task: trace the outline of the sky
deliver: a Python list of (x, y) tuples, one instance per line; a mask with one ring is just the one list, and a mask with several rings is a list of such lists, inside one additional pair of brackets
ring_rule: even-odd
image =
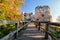
[(53, 21), (56, 21), (57, 18), (60, 14), (60, 0), (24, 0), (25, 7), (20, 7), (21, 11), (23, 12), (27, 12), (28, 13), (33, 12), (34, 14), (35, 10), (35, 7), (38, 6), (45, 6), (46, 5), (47, 7), (47, 4), (50, 8), (50, 12), (52, 16)]

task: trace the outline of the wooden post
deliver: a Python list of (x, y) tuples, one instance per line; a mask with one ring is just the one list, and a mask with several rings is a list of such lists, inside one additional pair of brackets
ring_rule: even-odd
[(23, 26), (25, 24), (23, 21)]
[(35, 23), (35, 27), (37, 28), (37, 22), (33, 22)]
[[(26, 30), (27, 26), (27, 25), (25, 27)], [(26, 25), (27, 23), (26, 21), (25, 23)]]
[[(27, 28), (27, 24), (23, 29), (25, 30)], [(24, 21), (26, 22), (23, 22), (23, 26), (24, 25), (28, 22)]]
[(50, 22), (48, 21), (47, 25), (46, 23), (45, 32), (45, 39), (48, 39), (48, 32), (47, 34), (49, 25)]
[[(19, 32), (15, 33), (14, 38), (17, 38), (18, 37), (18, 33)], [(15, 24), (15, 29), (18, 30), (18, 25), (17, 27), (18, 23)]]
[(40, 30), (40, 25), (41, 25), (39, 21), (38, 25), (38, 27), (39, 25), (38, 30)]
[(35, 22), (35, 26), (37, 29), (37, 24)]
[[(26, 25), (25, 30), (27, 27), (27, 25)], [(28, 24), (27, 23), (26, 21), (25, 24)]]

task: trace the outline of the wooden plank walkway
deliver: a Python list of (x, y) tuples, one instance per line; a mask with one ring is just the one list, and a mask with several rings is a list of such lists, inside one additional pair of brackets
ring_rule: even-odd
[(35, 28), (34, 24), (33, 26), (31, 22), (30, 26), (29, 24), (26, 30), (22, 30), (19, 34), (18, 38), (14, 40), (46, 40), (48, 39), (44, 39), (44, 32), (43, 34), (40, 30), (39, 32), (37, 28)]

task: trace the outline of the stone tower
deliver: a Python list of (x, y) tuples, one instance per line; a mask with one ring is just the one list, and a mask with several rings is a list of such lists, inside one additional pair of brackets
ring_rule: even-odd
[(35, 16), (36, 14), (35, 18), (38, 19), (40, 20), (38, 21), (51, 21), (52, 20), (52, 16), (50, 14), (50, 7), (48, 6), (37, 6), (35, 9)]

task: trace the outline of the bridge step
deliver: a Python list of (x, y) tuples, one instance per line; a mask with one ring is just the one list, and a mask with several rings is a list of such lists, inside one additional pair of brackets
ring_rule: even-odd
[(20, 32), (18, 38), (14, 40), (46, 40), (48, 39), (44, 39), (44, 32), (43, 34), (40, 30), (39, 32), (37, 28), (34, 27), (36, 26), (31, 26), (29, 25), (26, 30)]

